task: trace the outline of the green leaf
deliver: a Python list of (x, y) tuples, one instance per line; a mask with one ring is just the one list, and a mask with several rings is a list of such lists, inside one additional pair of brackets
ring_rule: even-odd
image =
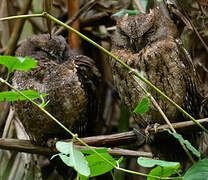
[[(11, 101), (24, 100), (28, 99), (18, 93), (13, 91), (7, 91), (5, 92), (0, 92), (0, 101), (4, 101), (5, 100), (9, 102)], [(46, 94), (39, 95), (36, 91), (32, 90), (24, 90), (26, 91), (21, 91), (22, 93), (31, 99), (36, 99), (42, 97), (40, 96), (44, 97), (48, 95)]]
[(153, 166), (158, 165), (162, 167), (171, 167), (176, 168), (181, 165), (180, 164), (179, 162), (173, 162), (158, 160), (148, 158), (140, 157), (137, 159), (137, 163), (140, 165), (144, 167), (155, 167)]
[(169, 132), (168, 133), (172, 135), (177, 139), (185, 144), (188, 149), (196, 156), (199, 158), (201, 156), (199, 151), (196, 150), (191, 144), (188, 140), (184, 140), (182, 136), (180, 134), (171, 132), (169, 129), (163, 129)]
[(183, 178), (183, 180), (207, 180), (208, 178), (208, 159), (205, 159), (201, 160), (193, 165), (193, 166), (188, 169), (188, 170), (185, 174)]
[[(89, 149), (85, 150), (80, 150), (82, 153), (87, 154), (94, 154), (94, 151), (93, 151)], [(99, 149), (95, 149), (96, 152), (101, 153), (107, 152), (108, 148), (103, 148)]]
[(71, 150), (71, 148), (70, 150), (71, 146), (72, 142), (68, 143), (70, 142), (64, 142), (58, 141), (56, 144), (56, 149), (60, 152), (67, 155), (70, 154)]
[[(153, 169), (150, 171), (149, 175), (163, 177), (168, 177), (177, 173), (177, 172), (181, 172), (180, 171), (178, 168), (180, 167), (180, 164), (177, 165), (179, 166), (171, 167), (164, 167), (158, 166)], [(158, 180), (157, 178), (149, 177), (147, 177), (147, 180)]]
[(133, 112), (137, 114), (141, 114), (146, 113), (149, 109), (149, 99), (147, 96), (145, 99), (144, 97), (134, 110)]
[[(90, 170), (90, 177), (98, 176), (106, 173), (112, 170), (113, 168), (113, 166), (109, 164), (101, 158), (96, 154), (91, 154), (93, 155), (86, 156), (86, 161), (87, 159)], [(106, 153), (101, 153), (99, 154), (103, 156), (103, 157), (107, 159), (111, 162), (116, 165), (116, 161), (110, 154)]]
[[(65, 164), (69, 166), (74, 168), (79, 174), (88, 177), (90, 174), (90, 170), (88, 166), (88, 162), (86, 160), (84, 156), (80, 151), (73, 147), (73, 143), (71, 142), (68, 143), (64, 142), (57, 142), (56, 144), (56, 148), (64, 154), (59, 154), (59, 156)], [(66, 156), (69, 154), (71, 156)]]
[(0, 64), (1, 64), (5, 65), (8, 69), (8, 71), (9, 73), (13, 71), (14, 70), (29, 71), (29, 70), (37, 65), (37, 61), (29, 58), (29, 57), (22, 58), (22, 57), (5, 56), (0, 56)]
[(125, 15), (126, 14), (130, 15), (128, 16), (139, 14), (141, 13), (137, 10), (132, 10), (122, 9), (122, 10), (112, 15), (112, 16), (116, 16), (120, 17)]

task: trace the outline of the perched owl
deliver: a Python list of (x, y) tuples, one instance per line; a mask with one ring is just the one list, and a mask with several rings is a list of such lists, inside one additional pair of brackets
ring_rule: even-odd
[[(178, 38), (177, 29), (173, 22), (169, 19), (161, 15), (156, 8), (148, 13), (132, 16), (127, 16), (117, 19), (117, 28), (112, 38), (112, 53), (148, 80), (194, 117), (199, 119), (200, 106), (202, 99), (203, 99), (199, 92), (197, 83), (195, 70), (189, 57), (184, 50)], [(111, 66), (113, 74), (114, 83), (119, 93), (121, 100), (128, 108), (131, 113), (140, 101), (146, 96), (142, 90), (138, 86), (136, 81), (132, 77), (127, 70), (118, 63), (112, 60), (111, 62)], [(150, 93), (151, 93), (171, 122), (177, 122), (187, 120), (176, 108), (164, 99), (153, 90), (140, 80), (138, 79), (142, 86)], [(147, 113), (140, 115), (132, 114), (138, 125), (144, 128), (151, 124), (157, 123), (164, 124), (165, 122), (156, 108), (151, 103), (151, 108)], [(159, 143), (158, 146), (162, 146)]]
[[(85, 134), (90, 124), (96, 117), (97, 108), (96, 103), (96, 89), (99, 85), (100, 79), (100, 75), (93, 61), (89, 58), (85, 56), (77, 54), (69, 48), (65, 40), (62, 36), (51, 36), (47, 34), (43, 35), (36, 35), (23, 42), (16, 52), (16, 56), (20, 56), (23, 57), (28, 56), (37, 60), (38, 60), (38, 66), (32, 69), (28, 72), (16, 71), (12, 80), (14, 87), (20, 90), (34, 90), (41, 94), (45, 93), (49, 95), (45, 99), (45, 101), (49, 100), (49, 104), (44, 108), (69, 129), (78, 134), (81, 135)], [(38, 144), (45, 144), (49, 138), (70, 138), (69, 134), (37, 108), (28, 101), (17, 101), (15, 104), (16, 112), (26, 131), (32, 140)], [(39, 99), (34, 101), (39, 102)]]

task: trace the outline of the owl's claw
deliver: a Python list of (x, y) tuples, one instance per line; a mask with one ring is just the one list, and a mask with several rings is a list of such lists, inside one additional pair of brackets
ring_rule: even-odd
[(151, 124), (146, 127), (145, 129), (146, 141), (149, 142), (150, 136), (150, 131), (153, 127), (154, 129), (154, 133), (157, 133), (158, 131), (158, 127), (161, 125), (157, 123), (154, 124)]
[(137, 145), (139, 146), (143, 145), (144, 142), (145, 144), (146, 137), (144, 132), (143, 129), (139, 128), (134, 128), (133, 130), (137, 137), (137, 143), (138, 141)]
[(57, 138), (50, 138), (47, 142), (47, 146), (52, 149), (56, 147), (56, 145), (55, 147), (56, 143), (60, 140)]
[(158, 131), (158, 127), (161, 125), (157, 123), (156, 122), (153, 126), (155, 133), (159, 132)]

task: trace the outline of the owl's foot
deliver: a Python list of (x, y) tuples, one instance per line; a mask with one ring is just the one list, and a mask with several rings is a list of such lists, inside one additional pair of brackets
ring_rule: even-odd
[(133, 128), (133, 132), (136, 134), (137, 138), (137, 145), (140, 146), (144, 144), (146, 140), (146, 137), (143, 129), (139, 128)]
[(56, 143), (60, 140), (57, 138), (51, 138), (46, 142), (48, 143), (46, 143), (48, 147), (52, 149), (56, 147)]
[(156, 123), (154, 124), (147, 125), (147, 127), (146, 127), (144, 132), (145, 132), (146, 137), (146, 141), (149, 142), (150, 138), (151, 133), (150, 135), (150, 133), (152, 128), (154, 128), (154, 133), (157, 133), (158, 131), (158, 126), (159, 128), (160, 124)]

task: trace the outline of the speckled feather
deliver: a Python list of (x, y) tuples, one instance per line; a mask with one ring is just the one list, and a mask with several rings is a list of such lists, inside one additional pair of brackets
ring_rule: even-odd
[[(138, 72), (167, 95), (180, 106), (181, 106), (196, 118), (199, 116), (199, 106), (202, 99), (197, 88), (196, 77), (195, 70), (190, 60), (188, 59), (177, 41), (177, 30), (172, 21), (160, 15), (157, 10), (153, 10), (149, 14), (145, 14), (127, 17), (118, 20), (117, 25), (117, 29), (113, 38), (113, 44), (112, 53)], [(145, 95), (125, 69), (115, 61), (112, 61), (111, 65), (115, 84), (122, 100), (127, 106), (131, 112), (132, 112), (137, 105)], [(140, 80), (138, 80), (154, 97), (171, 122), (182, 121), (182, 114), (174, 107), (169, 103), (160, 97), (155, 91), (150, 88)], [(162, 117), (156, 108), (152, 104), (149, 112), (142, 115), (133, 114), (134, 118), (140, 126), (145, 127), (150, 124), (155, 123), (163, 124), (165, 123)]]
[[(117, 20), (117, 28), (112, 38), (113, 43), (111, 52), (120, 59), (127, 64), (141, 75), (147, 79), (195, 118), (202, 118), (207, 116), (208, 111), (204, 108), (203, 113), (203, 117), (200, 114), (200, 109), (203, 98), (200, 93), (196, 73), (188, 54), (185, 51), (178, 36), (176, 28), (172, 21), (162, 16), (157, 9), (153, 9), (150, 13), (128, 17), (126, 16)], [(118, 63), (112, 60), (110, 63), (112, 70), (114, 82), (122, 101), (128, 108), (139, 127), (145, 128), (156, 123), (165, 124), (165, 121), (156, 108), (151, 104), (150, 110), (146, 113), (141, 115), (133, 113), (133, 111), (142, 98), (147, 97), (139, 87), (136, 81), (131, 76), (127, 70)], [(176, 139), (167, 133), (165, 135), (152, 135), (149, 142), (154, 154), (162, 159), (174, 161), (182, 160), (187, 157)], [(139, 79), (137, 81), (150, 93), (151, 93), (168, 118), (172, 123), (182, 121), (189, 120), (171, 104), (161, 97), (152, 89)], [(183, 131), (182, 134), (184, 138), (190, 140), (193, 146), (197, 147), (198, 133), (189, 130), (187, 131)]]
[[(44, 100), (50, 100), (49, 104), (44, 108), (68, 128), (81, 136), (85, 133), (89, 118), (96, 118), (96, 86), (98, 86), (100, 75), (92, 60), (86, 56), (78, 55), (70, 49), (62, 36), (54, 36), (51, 40), (49, 35), (36, 35), (26, 40), (16, 51), (16, 56), (28, 56), (37, 60), (38, 60), (38, 66), (32, 69), (28, 72), (16, 71), (12, 80), (15, 87), (20, 90), (26, 90), (31, 89), (36, 90), (39, 94), (45, 93), (49, 95)], [(15, 104), (17, 114), (31, 139), (38, 144), (45, 144), (49, 138), (70, 138), (69, 134), (67, 133), (52, 120), (44, 114), (36, 107), (27, 101), (17, 101)], [(92, 105), (94, 108), (93, 116), (90, 108)], [(81, 64), (85, 61), (85, 65)], [(88, 78), (88, 82), (84, 81)], [(92, 100), (91, 96), (93, 96), (93, 102)]]

